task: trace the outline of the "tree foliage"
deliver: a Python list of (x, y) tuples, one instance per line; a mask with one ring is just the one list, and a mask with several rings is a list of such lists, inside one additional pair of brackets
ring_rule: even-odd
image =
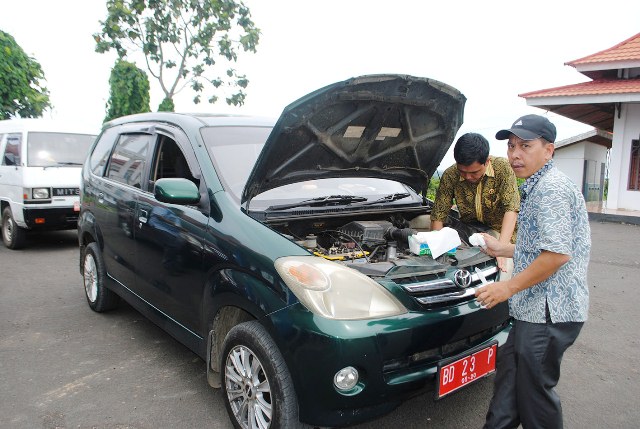
[(432, 177), (429, 183), (429, 184), (426, 197), (434, 201), (436, 192), (440, 184), (440, 179), (436, 177)]
[(168, 98), (165, 98), (161, 103), (159, 106), (158, 111), (161, 112), (172, 112), (175, 110), (175, 106), (172, 99)]
[[(210, 88), (211, 93), (205, 97), (212, 104), (218, 100), (217, 91), (225, 92), (227, 104), (242, 105), (246, 96), (244, 91), (249, 83), (246, 76), (238, 73), (233, 66), (240, 50), (256, 52), (260, 32), (251, 19), (249, 10), (241, 1), (229, 0), (107, 0), (108, 17), (100, 23), (103, 29), (94, 35), (97, 52), (102, 53), (115, 49), (121, 59), (135, 53), (142, 53), (151, 76), (158, 81), (166, 99), (172, 100), (175, 95), (187, 86), (195, 92), (194, 103), (199, 103), (206, 88)], [(162, 102), (165, 107), (170, 103)]]
[(44, 73), (39, 63), (25, 53), (12, 36), (0, 30), (0, 119), (9, 119), (15, 116), (27, 118), (42, 116), (44, 110), (51, 107), (48, 90), (43, 85)]
[(110, 85), (110, 96), (107, 106), (107, 113), (104, 122), (126, 115), (150, 111), (150, 96), (149, 92), (150, 88), (149, 80), (144, 70), (139, 69), (135, 64), (122, 60), (118, 60), (112, 69), (109, 81)]

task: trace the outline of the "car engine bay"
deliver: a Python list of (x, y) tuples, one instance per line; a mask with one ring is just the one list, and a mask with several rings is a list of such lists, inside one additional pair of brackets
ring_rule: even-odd
[(416, 255), (409, 250), (409, 236), (421, 231), (428, 231), (430, 223), (428, 216), (422, 215), (410, 217), (400, 213), (363, 217), (338, 217), (318, 219), (312, 218), (294, 220), (271, 226), (290, 239), (317, 256), (346, 265), (367, 275), (377, 277), (385, 276), (392, 270), (397, 273), (397, 267), (411, 267), (412, 272), (430, 273), (446, 271), (451, 266), (473, 266), (479, 263), (495, 263), (494, 259), (481, 252), (478, 248), (469, 244), (469, 229), (459, 222), (455, 223), (451, 226), (458, 231), (462, 244), (452, 252), (448, 252), (436, 258), (426, 255)]

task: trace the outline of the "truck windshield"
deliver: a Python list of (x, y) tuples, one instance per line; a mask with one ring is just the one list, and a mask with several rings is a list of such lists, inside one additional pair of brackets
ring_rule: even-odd
[(68, 133), (40, 132), (29, 132), (27, 143), (27, 165), (38, 167), (77, 167), (83, 164), (91, 145), (95, 139), (95, 135)]

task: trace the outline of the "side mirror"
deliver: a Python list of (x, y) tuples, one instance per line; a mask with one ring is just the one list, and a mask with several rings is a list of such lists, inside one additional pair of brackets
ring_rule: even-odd
[(163, 178), (155, 181), (154, 192), (155, 198), (159, 201), (167, 203), (185, 205), (190, 205), (198, 203), (200, 200), (200, 194), (196, 185), (188, 179), (180, 178)]

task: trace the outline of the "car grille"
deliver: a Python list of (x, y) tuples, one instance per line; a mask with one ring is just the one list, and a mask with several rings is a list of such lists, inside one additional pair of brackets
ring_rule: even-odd
[[(465, 266), (459, 266), (449, 270), (422, 276), (415, 276), (394, 279), (408, 294), (415, 298), (418, 303), (429, 308), (435, 308), (467, 301), (474, 297), (476, 287), (481, 285), (482, 281), (479, 275), (476, 271), (476, 267), (483, 274), (488, 283), (496, 281), (498, 276), (499, 271), (493, 260), (477, 264)], [(455, 284), (452, 274), (456, 271), (462, 269), (469, 271), (471, 279), (470, 284), (464, 288)]]

